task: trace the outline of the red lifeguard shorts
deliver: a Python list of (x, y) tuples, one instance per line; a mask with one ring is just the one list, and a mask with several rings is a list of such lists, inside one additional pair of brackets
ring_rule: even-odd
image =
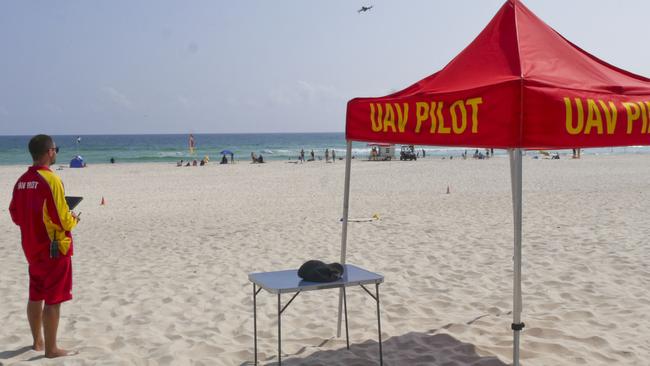
[(35, 263), (29, 265), (29, 276), (30, 280), (29, 291), (29, 301), (39, 301), (44, 300), (46, 305), (54, 305), (72, 299), (71, 288), (72, 290), (72, 268), (70, 256), (61, 256), (55, 259), (48, 258), (42, 261)]

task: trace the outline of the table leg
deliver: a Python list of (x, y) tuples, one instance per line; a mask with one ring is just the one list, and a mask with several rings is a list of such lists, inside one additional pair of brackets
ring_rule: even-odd
[(347, 348), (349, 351), (350, 347), (349, 340), (348, 321), (347, 310), (346, 291), (345, 287), (346, 286), (342, 287), (343, 295), (344, 307), (345, 321), (346, 341)]
[(342, 317), (343, 297), (343, 289), (341, 288), (339, 292), (337, 322), (337, 332), (336, 334), (337, 338), (341, 337), (341, 331)]
[(278, 366), (282, 365), (281, 364), (281, 295), (282, 294), (278, 293)]
[(382, 347), (381, 332), (380, 311), (379, 287), (379, 283), (376, 283), (376, 297), (377, 307), (378, 329), (378, 341), (379, 345), (380, 363), (383, 366), (383, 354)]
[(257, 296), (256, 290), (256, 286), (254, 282), (253, 284), (253, 296), (254, 316), (254, 365), (257, 365), (257, 335), (256, 316), (256, 294)]

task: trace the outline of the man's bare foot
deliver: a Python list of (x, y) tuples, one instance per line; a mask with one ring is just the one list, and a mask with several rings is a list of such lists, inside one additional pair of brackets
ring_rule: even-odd
[(49, 352), (45, 351), (45, 357), (48, 358), (54, 358), (66, 356), (72, 356), (78, 354), (78, 352), (74, 351), (70, 351), (58, 348), (54, 350)]
[(34, 341), (32, 348), (32, 349), (36, 351), (40, 351), (44, 350), (44, 343), (42, 339), (40, 340), (38, 340)]

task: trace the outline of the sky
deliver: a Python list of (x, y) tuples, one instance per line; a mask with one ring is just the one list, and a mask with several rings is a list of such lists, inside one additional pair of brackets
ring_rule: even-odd
[[(402, 89), (442, 68), (478, 35), (506, 0), (363, 0), (233, 0), (177, 1), (155, 0), (73, 0), (59, 1), (5, 0), (0, 2), (0, 135), (69, 134), (340, 132), (344, 131), (346, 101), (359, 96), (381, 96)], [(549, 25), (583, 49), (616, 66), (641, 75), (650, 76), (650, 52), (647, 23), (650, 1), (644, 0), (528, 0), (523, 3)], [(367, 13), (356, 12), (363, 5), (374, 5)]]

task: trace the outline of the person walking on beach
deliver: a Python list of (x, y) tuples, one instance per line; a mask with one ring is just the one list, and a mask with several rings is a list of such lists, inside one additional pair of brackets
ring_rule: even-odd
[(327, 163), (329, 163), (329, 149), (326, 148), (325, 153), (325, 158)]
[(572, 158), (575, 159), (580, 159), (581, 152), (579, 148), (575, 148), (574, 147), (573, 152)]
[(336, 159), (336, 156), (335, 151), (333, 148), (331, 153), (332, 157), (332, 162), (334, 163)]
[(300, 159), (301, 163), (304, 163), (304, 158), (305, 160), (304, 153), (304, 149), (301, 149), (300, 154)]
[(315, 159), (315, 154), (312, 148), (310, 155), (311, 155), (311, 160), (314, 161)]
[(61, 180), (49, 167), (55, 163), (59, 149), (51, 137), (46, 135), (36, 135), (30, 140), (28, 147), (34, 164), (19, 178), (14, 187), (13, 194), (9, 209), (13, 222), (20, 227), (23, 251), (28, 263), (29, 285), (29, 299), (27, 305), (27, 316), (33, 338), (32, 348), (37, 351), (45, 350), (45, 357), (52, 358), (74, 354), (57, 346), (57, 333), (60, 315), (60, 304), (72, 299), (72, 270), (71, 257), (73, 253), (73, 241), (71, 231), (80, 220), (78, 216), (71, 212), (65, 198), (64, 188)]

